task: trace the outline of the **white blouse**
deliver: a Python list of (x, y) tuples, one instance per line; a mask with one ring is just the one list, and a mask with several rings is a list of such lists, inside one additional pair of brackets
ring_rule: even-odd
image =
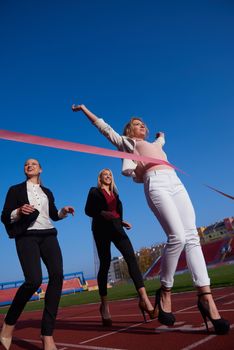
[[(54, 228), (54, 227), (49, 217), (49, 203), (47, 195), (44, 192), (39, 184), (35, 184), (28, 180), (26, 184), (27, 188), (27, 193), (29, 202), (33, 207), (39, 211), (39, 214), (37, 218), (34, 222), (32, 222), (28, 228), (28, 230), (37, 229), (37, 230)], [(11, 221), (12, 223), (18, 221), (20, 218), (20, 214), (19, 216), (16, 209), (12, 211), (11, 216)], [(67, 214), (63, 214), (61, 208), (58, 212), (58, 215), (61, 219), (67, 216)]]

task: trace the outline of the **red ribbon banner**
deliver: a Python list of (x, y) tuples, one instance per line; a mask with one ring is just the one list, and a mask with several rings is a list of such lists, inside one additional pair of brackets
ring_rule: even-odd
[[(142, 161), (159, 165), (167, 165), (182, 173), (187, 174), (185, 172), (170, 163), (163, 160), (150, 157), (141, 156), (136, 154), (128, 153), (120, 151), (112, 150), (99, 147), (82, 144), (60, 140), (22, 133), (9, 131), (5, 130), (0, 130), (0, 139), (19, 142), (24, 143), (32, 144), (42, 146), (47, 146), (47, 147), (60, 149), (85, 153), (100, 155), (111, 157), (129, 159), (138, 161)], [(215, 188), (205, 184), (205, 186), (216, 192), (233, 200), (234, 200), (234, 197), (223, 192)]]

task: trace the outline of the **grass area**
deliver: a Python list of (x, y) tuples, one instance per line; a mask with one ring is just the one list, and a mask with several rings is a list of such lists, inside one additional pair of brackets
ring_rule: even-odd
[[(212, 283), (212, 288), (216, 287), (229, 286), (234, 285), (234, 265), (224, 265), (209, 270), (209, 275), (211, 279)], [(99, 301), (99, 296), (98, 291), (92, 291), (88, 292), (82, 292), (74, 294), (62, 296), (60, 303), (60, 307), (64, 307), (68, 306), (95, 303)], [(137, 295), (133, 284), (127, 282), (115, 286), (108, 290), (108, 296), (109, 300), (118, 300), (122, 299), (135, 298)], [(179, 292), (192, 290), (194, 289), (192, 283), (191, 277), (189, 273), (183, 273), (185, 274), (176, 275), (173, 290), (173, 292)], [(160, 287), (159, 279), (144, 282), (149, 295), (154, 295), (156, 289)], [(44, 300), (40, 301), (36, 301), (30, 302), (26, 305), (25, 311), (39, 310), (43, 308)], [(0, 310), (0, 314), (5, 314), (9, 307), (2, 307)]]

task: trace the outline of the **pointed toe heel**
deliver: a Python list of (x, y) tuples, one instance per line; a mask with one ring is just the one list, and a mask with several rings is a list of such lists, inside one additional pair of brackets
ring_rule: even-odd
[(1, 345), (5, 348), (3, 349), (9, 350), (12, 342), (12, 337), (4, 337), (0, 335), (0, 341)]
[(158, 313), (158, 320), (161, 324), (169, 326), (173, 326), (175, 322), (175, 317), (172, 312), (166, 312), (162, 309), (161, 304), (161, 298), (162, 290), (167, 291), (165, 292), (170, 292), (170, 289), (166, 289), (165, 287), (161, 287), (160, 289), (156, 291), (155, 300), (155, 308), (154, 306), (155, 311), (154, 314)]
[(140, 300), (138, 305), (140, 310), (141, 310), (144, 320), (144, 322), (147, 322), (145, 313), (148, 314), (150, 319), (155, 319), (156, 315), (155, 317), (154, 309), (150, 310), (148, 310), (148, 309), (145, 302), (142, 300)]
[(105, 327), (111, 327), (112, 325), (112, 319), (110, 318), (104, 318), (102, 312), (102, 306), (101, 304), (99, 310), (101, 317), (102, 321), (102, 325)]
[(4, 336), (4, 334), (8, 334), (13, 332), (14, 328), (14, 326), (9, 325), (5, 323), (5, 321), (4, 320), (2, 327), (0, 335), (0, 344), (5, 348), (3, 349), (9, 350), (11, 346), (12, 340), (12, 336), (8, 337)]
[(203, 292), (205, 293), (198, 294), (198, 299), (197, 306), (201, 314), (205, 324), (207, 332), (209, 333), (208, 323), (207, 322), (207, 318), (211, 322), (217, 335), (223, 335), (228, 333), (230, 329), (230, 322), (222, 318), (217, 319), (213, 319), (210, 315), (209, 311), (203, 304), (200, 299), (201, 299), (201, 297), (208, 294), (213, 294), (210, 292)]

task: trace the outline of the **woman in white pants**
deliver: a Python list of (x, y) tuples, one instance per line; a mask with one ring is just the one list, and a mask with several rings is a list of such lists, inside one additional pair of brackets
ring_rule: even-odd
[[(158, 320), (163, 324), (171, 326), (175, 321), (175, 317), (172, 312), (171, 307), (171, 288), (173, 287), (174, 277), (179, 257), (183, 249), (185, 248), (187, 264), (192, 276), (193, 282), (198, 291), (198, 307), (204, 320), (208, 331), (207, 318), (211, 321), (214, 327), (216, 334), (224, 334), (228, 332), (230, 327), (229, 322), (220, 317), (211, 293), (210, 282), (196, 227), (194, 210), (190, 199), (184, 187), (173, 168), (166, 164), (160, 164), (156, 165), (151, 163), (135, 162), (130, 160), (124, 159), (122, 173), (125, 175), (132, 176), (135, 181), (144, 183), (145, 195), (149, 206), (161, 224), (167, 236), (167, 243), (163, 254), (160, 277), (161, 287), (156, 293), (155, 302), (155, 309), (158, 313)], [(147, 128), (141, 119), (137, 117), (131, 119), (124, 129), (123, 136), (119, 135), (115, 130), (102, 119), (99, 118), (83, 105), (72, 105), (72, 111), (82, 111), (88, 118), (109, 141), (116, 146), (119, 150), (144, 156), (156, 158), (167, 162), (167, 157), (162, 148), (165, 142), (163, 133), (158, 133), (156, 140), (152, 143), (145, 141), (148, 132)]]

